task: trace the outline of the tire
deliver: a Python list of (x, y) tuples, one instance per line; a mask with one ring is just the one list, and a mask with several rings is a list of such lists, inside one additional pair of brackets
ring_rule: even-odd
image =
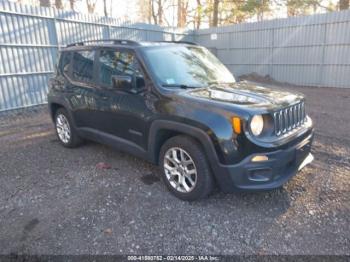
[(56, 111), (54, 120), (55, 122), (55, 127), (57, 136), (59, 140), (62, 145), (68, 148), (73, 148), (79, 146), (82, 142), (81, 138), (78, 136), (70, 117), (65, 108), (60, 108)]
[(186, 136), (176, 136), (166, 141), (162, 147), (160, 153), (160, 157), (159, 161), (162, 172), (162, 177), (168, 189), (177, 197), (182, 200), (189, 201), (199, 200), (207, 197), (212, 192), (214, 185), (213, 177), (205, 154), (198, 142), (191, 138)]

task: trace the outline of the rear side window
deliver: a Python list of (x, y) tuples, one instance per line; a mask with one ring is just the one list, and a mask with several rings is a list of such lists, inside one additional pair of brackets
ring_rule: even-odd
[(72, 74), (73, 80), (75, 80), (81, 82), (93, 82), (93, 75), (94, 61), (95, 51), (88, 50), (86, 51), (78, 51), (74, 52), (73, 59), (73, 65)]
[(71, 60), (72, 54), (69, 52), (62, 52), (60, 56), (59, 65), (59, 72), (62, 73), (68, 73), (69, 71), (69, 67)]
[(112, 86), (112, 76), (117, 75), (133, 76), (143, 78), (138, 62), (133, 53), (126, 51), (102, 50), (101, 50), (99, 58), (100, 65), (99, 72), (99, 79), (102, 84), (106, 86)]

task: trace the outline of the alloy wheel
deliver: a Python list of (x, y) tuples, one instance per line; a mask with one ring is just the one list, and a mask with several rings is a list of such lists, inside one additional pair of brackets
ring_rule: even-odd
[(197, 169), (193, 160), (189, 154), (183, 149), (178, 147), (174, 147), (167, 150), (164, 157), (164, 171), (167, 179), (172, 187), (178, 191), (182, 193), (186, 193), (190, 192), (195, 188), (197, 181)]
[(66, 144), (69, 143), (71, 136), (71, 131), (69, 123), (65, 115), (61, 114), (58, 114), (56, 118), (56, 128), (58, 136), (61, 141)]

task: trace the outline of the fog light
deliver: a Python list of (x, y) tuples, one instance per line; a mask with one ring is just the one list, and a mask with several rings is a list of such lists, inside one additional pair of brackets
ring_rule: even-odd
[(267, 161), (269, 158), (265, 155), (256, 155), (258, 156), (254, 156), (251, 160), (251, 162), (258, 162)]

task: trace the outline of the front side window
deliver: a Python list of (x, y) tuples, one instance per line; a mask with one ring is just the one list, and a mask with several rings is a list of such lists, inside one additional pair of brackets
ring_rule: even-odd
[[(99, 79), (102, 84), (111, 88), (112, 84), (112, 77), (116, 75), (129, 76), (133, 77), (138, 84), (138, 79), (143, 79), (143, 75), (141, 71), (140, 66), (138, 62), (133, 53), (126, 51), (101, 50), (99, 61)], [(142, 88), (142, 86), (138, 85), (137, 88)]]
[(73, 66), (72, 75), (74, 80), (81, 82), (92, 82), (93, 80), (93, 73), (94, 61), (95, 51), (89, 51), (78, 51), (74, 52), (73, 59)]

